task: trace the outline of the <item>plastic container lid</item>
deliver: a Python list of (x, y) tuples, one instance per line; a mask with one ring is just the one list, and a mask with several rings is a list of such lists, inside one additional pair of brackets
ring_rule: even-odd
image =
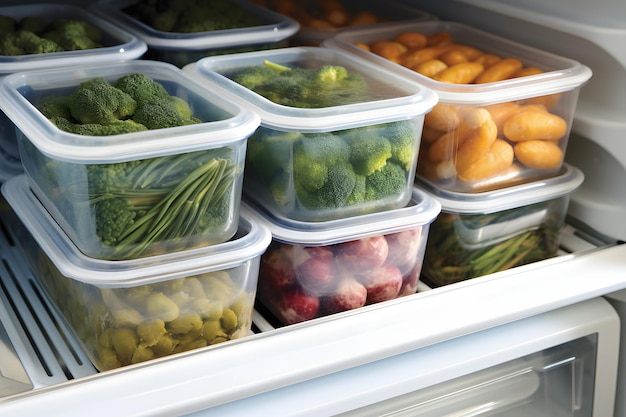
[(274, 239), (284, 243), (317, 246), (329, 245), (381, 234), (386, 234), (430, 224), (437, 217), (441, 210), (441, 206), (439, 202), (420, 190), (414, 188), (411, 202), (404, 208), (321, 222), (306, 222), (294, 220), (271, 214), (254, 203), (246, 200), (242, 201), (240, 209), (245, 215), (268, 227)]
[(421, 178), (416, 178), (416, 185), (440, 202), (442, 207), (442, 211), (466, 214), (486, 214), (520, 207), (568, 195), (577, 189), (584, 182), (584, 174), (574, 166), (565, 163), (560, 174), (554, 177), (519, 185), (487, 192), (469, 194), (444, 190), (433, 183)]
[[(437, 102), (437, 95), (427, 88), (364, 59), (335, 50), (319, 47), (293, 47), (264, 51), (259, 51), (217, 56), (204, 58), (183, 68), (184, 71), (199, 81), (210, 84), (211, 89), (218, 89), (231, 99), (252, 108), (261, 118), (262, 125), (282, 130), (295, 130), (303, 132), (315, 132), (353, 128), (353, 127), (392, 121), (427, 113)], [(262, 65), (265, 60), (289, 66), (307, 65), (316, 67), (327, 64), (344, 66), (348, 71), (363, 75), (371, 86), (375, 85), (371, 101), (364, 101), (352, 104), (318, 108), (299, 108), (280, 105), (231, 80), (222, 74), (255, 65)]]
[[(592, 72), (588, 67), (576, 61), (521, 44), (460, 23), (439, 21), (429, 22), (403, 22), (395, 24), (388, 24), (374, 28), (355, 29), (341, 33), (323, 43), (324, 47), (351, 52), (356, 55), (366, 57), (370, 60), (418, 82), (435, 91), (442, 102), (453, 102), (459, 104), (488, 104), (508, 100), (514, 100), (557, 93), (572, 90), (581, 86), (590, 79)], [(498, 82), (481, 84), (456, 84), (439, 82), (354, 45), (355, 42), (371, 43), (376, 40), (389, 39), (404, 31), (415, 31), (426, 34), (442, 31), (448, 31), (455, 41), (476, 47), (486, 52), (505, 57), (514, 57), (520, 59), (527, 66), (535, 66), (545, 71), (540, 74), (524, 77), (514, 78)]]
[(123, 12), (122, 9), (136, 3), (136, 0), (121, 0), (95, 4), (92, 10), (137, 36), (144, 41), (151, 47), (159, 49), (196, 50), (207, 50), (254, 44), (276, 42), (286, 39), (296, 33), (300, 27), (299, 23), (294, 20), (265, 8), (260, 7), (248, 1), (233, 0), (233, 2), (245, 8), (252, 14), (260, 18), (263, 23), (259, 26), (252, 27), (189, 33), (180, 33), (159, 31)]
[(103, 47), (84, 50), (68, 51), (40, 54), (31, 54), (15, 56), (0, 56), (0, 75), (30, 70), (47, 69), (58, 67), (71, 67), (84, 64), (93, 65), (100, 63), (114, 62), (139, 58), (147, 51), (147, 44), (135, 36), (86, 10), (78, 7), (64, 4), (42, 3), (0, 7), (0, 15), (9, 16), (17, 20), (27, 17), (41, 17), (50, 21), (60, 18), (71, 18), (85, 21), (97, 27), (103, 34)]
[(114, 287), (147, 284), (192, 275), (236, 267), (262, 254), (272, 241), (269, 229), (263, 225), (252, 221), (248, 215), (240, 215), (240, 230), (232, 240), (220, 244), (184, 251), (131, 260), (109, 261), (87, 257), (79, 251), (37, 199), (28, 186), (26, 175), (19, 175), (2, 184), (2, 193), (22, 222), (42, 249), (64, 276), (101, 287)]
[[(101, 66), (87, 66), (41, 71), (32, 71), (6, 76), (0, 85), (0, 105), (6, 114), (32, 143), (43, 153), (58, 160), (74, 162), (106, 163), (148, 158), (175, 153), (187, 152), (227, 145), (237, 140), (244, 140), (255, 131), (259, 124), (259, 116), (217, 95), (190, 79), (178, 68), (171, 64), (155, 61), (137, 60)], [(135, 133), (107, 136), (83, 136), (62, 131), (55, 126), (26, 98), (22, 92), (52, 91), (59, 96), (61, 91), (70, 92), (81, 82), (98, 76), (112, 80), (134, 72), (147, 74), (158, 82), (178, 85), (188, 92), (190, 104), (194, 107), (193, 99), (197, 100), (195, 107), (203, 109), (213, 105), (221, 114), (222, 119), (192, 125), (150, 130)]]

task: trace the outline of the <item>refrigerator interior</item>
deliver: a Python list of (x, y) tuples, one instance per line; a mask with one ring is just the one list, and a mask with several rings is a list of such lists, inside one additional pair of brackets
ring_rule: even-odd
[[(416, 295), (292, 326), (280, 327), (259, 310), (254, 315), (254, 334), (242, 339), (104, 373), (96, 372), (38, 286), (20, 251), (19, 241), (25, 232), (5, 205), (0, 212), (0, 415), (102, 415), (180, 415), (210, 409), (211, 414), (262, 411), (270, 403), (301, 415), (321, 415), (326, 412), (351, 414), (349, 409), (380, 403), (372, 411), (379, 416), (391, 402), (395, 410), (404, 401), (422, 406), (422, 415), (446, 393), (460, 392), (458, 402), (470, 406), (460, 386), (471, 386), (477, 403), (482, 389), (495, 381), (508, 380), (521, 396), (508, 399), (526, 415), (539, 415), (521, 407), (548, 375), (539, 371), (576, 348), (576, 358), (589, 359), (593, 337), (582, 337), (558, 349), (528, 355), (527, 346), (510, 344), (505, 332), (523, 328), (538, 329), (546, 316), (558, 321), (581, 322), (585, 315), (571, 305), (582, 303), (592, 309), (607, 307), (597, 298), (626, 288), (626, 249), (623, 216), (626, 209), (626, 180), (626, 150), (620, 137), (625, 133), (626, 83), (606, 84), (607, 79), (623, 80), (626, 75), (622, 45), (611, 36), (623, 35), (623, 20), (616, 13), (585, 24), (577, 20), (586, 6), (581, 2), (569, 4), (567, 19), (556, 19), (557, 8), (538, 9), (542, 2), (530, 2), (522, 14), (513, 1), (412, 1), (408, 3), (446, 19), (457, 20), (579, 60), (592, 68), (595, 76), (582, 90), (567, 159), (585, 172), (586, 184), (573, 198), (569, 223), (564, 232), (559, 257), (436, 289), (422, 285)], [(597, 390), (593, 416), (612, 416), (614, 389)], [(467, 346), (481, 346), (491, 336), (505, 354), (496, 358), (473, 354)], [(448, 369), (431, 360), (443, 350), (453, 359)], [(616, 377), (614, 369), (594, 377), (611, 387)], [(597, 349), (607, 349), (606, 358), (616, 358), (615, 343), (598, 344)], [(462, 415), (499, 415), (480, 408)], [(558, 344), (547, 339), (541, 348), (548, 349)], [(319, 408), (305, 408), (301, 404), (318, 404)], [(595, 7), (589, 17), (604, 9)], [(353, 391), (346, 389), (362, 379)], [(611, 30), (599, 31), (601, 23)], [(563, 398), (562, 392), (549, 397)], [(572, 362), (571, 370), (581, 362)]]

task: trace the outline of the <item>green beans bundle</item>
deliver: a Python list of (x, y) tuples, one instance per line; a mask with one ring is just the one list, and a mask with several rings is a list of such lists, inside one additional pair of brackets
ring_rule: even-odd
[(562, 219), (557, 216), (548, 214), (538, 226), (523, 228), (516, 234), (509, 236), (501, 234), (492, 239), (482, 239), (468, 243), (458, 231), (463, 228), (476, 231), (476, 236), (480, 236), (481, 229), (485, 227), (497, 227), (507, 221), (514, 221), (526, 214), (531, 214), (540, 209), (548, 207), (546, 213), (550, 213), (550, 206), (542, 203), (539, 205), (534, 205), (492, 214), (464, 215), (449, 213), (441, 213), (431, 227), (425, 255), (423, 273), (426, 280), (437, 286), (444, 285), (497, 272), (551, 257), (555, 255), (558, 248)]

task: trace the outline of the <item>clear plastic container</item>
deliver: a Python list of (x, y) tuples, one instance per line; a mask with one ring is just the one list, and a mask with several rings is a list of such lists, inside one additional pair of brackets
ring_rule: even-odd
[(416, 293), (430, 225), (440, 212), (441, 206), (436, 200), (419, 190), (414, 190), (411, 201), (406, 207), (389, 211), (324, 222), (302, 222), (275, 216), (250, 201), (242, 203), (241, 212), (271, 229), (273, 240), (267, 251), (262, 255), (259, 273), (258, 301), (265, 307), (285, 326), (328, 315), (350, 310)]
[(267, 228), (243, 216), (238, 218), (238, 232), (231, 240), (214, 246), (129, 261), (107, 261), (90, 258), (81, 253), (58, 226), (30, 189), (26, 175), (19, 175), (2, 184), (2, 193), (30, 233), (30, 239), (23, 239), (24, 251), (36, 278), (42, 285), (46, 294), (75, 335), (98, 370), (105, 371), (193, 349), (202, 348), (250, 335), (260, 256), (271, 242), (271, 234)]
[(300, 30), (291, 38), (291, 46), (318, 46), (324, 41), (346, 30), (356, 27), (363, 28), (384, 23), (409, 20), (416, 21), (424, 21), (437, 20), (435, 16), (411, 6), (394, 1), (387, 1), (383, 3), (375, 0), (338, 0), (323, 2), (312, 0), (299, 1), (293, 0), (287, 2), (280, 0), (258, 1), (258, 3), (294, 19), (300, 24)]
[(296, 21), (285, 16), (263, 8), (244, 0), (232, 0), (233, 7), (241, 7), (252, 17), (259, 20), (259, 25), (237, 28), (185, 33), (158, 30), (125, 12), (127, 8), (139, 2), (135, 0), (114, 0), (112, 1), (100, 1), (93, 6), (92, 10), (97, 14), (128, 31), (144, 41), (148, 46), (147, 58), (171, 63), (180, 67), (208, 56), (255, 50), (262, 50), (288, 46), (290, 37), (298, 31), (299, 25)]
[(564, 226), (571, 195), (583, 182), (584, 176), (580, 170), (566, 163), (558, 175), (548, 179), (536, 181), (499, 190), (473, 194), (452, 192), (439, 188), (436, 183), (420, 180), (416, 181), (416, 187), (426, 192), (441, 203), (441, 213), (431, 226), (424, 259), (423, 272), (425, 282), (437, 287), (490, 274), (533, 262), (544, 260), (555, 256), (559, 247), (561, 232)]
[[(280, 216), (303, 221), (322, 221), (404, 207), (410, 200), (424, 115), (435, 105), (437, 98), (432, 91), (367, 61), (338, 51), (319, 47), (295, 47), (263, 52), (255, 52), (205, 58), (182, 69), (211, 90), (216, 91), (261, 115), (261, 126), (249, 140), (243, 193)], [(346, 70), (350, 81), (332, 81), (320, 85), (331, 95), (319, 94), (320, 84), (304, 88), (296, 96), (280, 91), (279, 98), (271, 97), (273, 86), (269, 88), (270, 99), (233, 80), (235, 74), (264, 66), (265, 60), (287, 67), (314, 72), (328, 66), (340, 66)], [(313, 103), (308, 97), (328, 99)], [(285, 96), (293, 101), (278, 105)], [(303, 84), (298, 82), (295, 90)]]
[[(438, 93), (440, 103), (425, 117), (417, 175), (435, 182), (441, 187), (451, 191), (472, 193), (498, 189), (556, 175), (560, 172), (567, 147), (573, 117), (580, 89), (591, 78), (591, 70), (579, 62), (533, 48), (454, 22), (437, 21), (392, 24), (377, 28), (346, 31), (325, 42), (324, 46), (351, 52), (423, 84)], [(408, 32), (421, 34), (425, 47), (415, 46), (394, 57), (379, 46), (373, 45), (377, 41), (395, 42), (398, 36)], [(367, 50), (356, 42), (369, 46)], [(412, 42), (418, 43), (413, 35)]]
[[(90, 49), (38, 54), (16, 55), (17, 56), (0, 55), (0, 78), (12, 73), (30, 70), (70, 67), (85, 64), (109, 63), (140, 58), (147, 50), (147, 45), (133, 35), (86, 10), (72, 5), (49, 3), (41, 3), (0, 7), (0, 15), (9, 17), (18, 21), (26, 17), (32, 17), (42, 19), (49, 23), (61, 18), (78, 20), (86, 22), (96, 27), (102, 34), (102, 47)], [(12, 123), (4, 114), (0, 114), (0, 182), (23, 172), (19, 155), (17, 143)]]
[[(109, 65), (87, 66), (45, 71), (30, 71), (7, 76), (0, 86), (0, 105), (16, 127), (20, 155), (24, 168), (38, 197), (75, 244), (88, 256), (105, 259), (129, 259), (223, 242), (231, 238), (236, 231), (247, 139), (259, 125), (258, 116), (208, 90), (186, 77), (179, 68), (163, 62), (136, 60)], [(169, 95), (184, 100), (200, 123), (106, 136), (92, 136), (69, 133), (58, 128), (35, 107), (49, 96), (68, 96), (81, 82), (101, 77), (112, 83), (124, 76), (137, 73), (142, 74), (163, 85)]]

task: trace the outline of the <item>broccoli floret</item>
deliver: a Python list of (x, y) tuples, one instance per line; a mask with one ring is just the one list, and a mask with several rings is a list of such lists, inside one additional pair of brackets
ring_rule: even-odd
[(317, 81), (324, 84), (330, 84), (336, 82), (342, 81), (348, 77), (348, 72), (346, 68), (342, 66), (330, 65), (324, 65), (315, 71), (314, 78)]
[(355, 185), (353, 190), (347, 200), (347, 204), (350, 205), (358, 204), (366, 201), (366, 177), (362, 175), (355, 174)]
[(266, 66), (257, 66), (259, 65), (253, 67), (235, 71), (234, 72), (225, 74), (225, 76), (247, 88), (253, 90), (258, 86), (268, 81), (276, 76), (276, 71)]
[(320, 189), (313, 192), (306, 189), (297, 182), (295, 182), (295, 188), (299, 202), (304, 206), (313, 209), (333, 208), (344, 207), (353, 191), (356, 183), (356, 174), (349, 163), (344, 163), (335, 165), (328, 166), (328, 178), (326, 182)]
[(150, 77), (142, 73), (133, 73), (120, 77), (114, 84), (114, 86), (129, 95), (140, 105), (146, 102), (160, 101), (169, 98), (169, 94), (163, 85)]
[(350, 157), (350, 147), (340, 136), (329, 132), (330, 133), (320, 133), (306, 134), (302, 136), (301, 141), (302, 146), (307, 155), (312, 158), (330, 165), (337, 163), (347, 162)]
[(328, 181), (329, 169), (325, 161), (316, 159), (307, 154), (302, 146), (298, 146), (294, 154), (294, 182), (298, 188), (302, 188), (308, 191), (315, 191), (320, 189)]
[(51, 96), (44, 98), (41, 104), (37, 106), (38, 110), (45, 116), (49, 119), (60, 118), (66, 119), (68, 121), (72, 118), (70, 109), (69, 108), (69, 97), (63, 96), (62, 97), (56, 96)]
[(57, 19), (52, 24), (50, 30), (42, 34), (42, 37), (51, 40), (66, 50), (69, 51), (93, 49), (101, 47), (102, 34), (98, 28), (85, 21), (70, 19)]
[(3, 55), (8, 55), (12, 56), (28, 54), (35, 54), (57, 52), (63, 51), (63, 48), (51, 41), (40, 37), (30, 31), (18, 30), (18, 31), (8, 34), (2, 41), (0, 48)]
[(293, 164), (292, 155), (294, 146), (302, 137), (301, 132), (291, 131), (285, 132), (261, 127), (249, 138), (247, 143), (246, 164), (263, 177), (267, 179), (286, 173), (291, 174)]
[(406, 171), (410, 171), (415, 160), (418, 150), (418, 131), (414, 122), (410, 121), (398, 121), (384, 124), (384, 135), (389, 141), (391, 145), (391, 158), (402, 166)]
[(120, 120), (105, 124), (74, 124), (71, 132), (82, 135), (97, 136), (106, 136), (130, 133), (148, 130), (147, 127), (130, 119), (125, 120)]
[(354, 128), (346, 131), (344, 136), (349, 143), (351, 152), (350, 156), (350, 160), (353, 165), (355, 172), (361, 175), (368, 176), (374, 172), (383, 168), (392, 154), (390, 141), (381, 135), (381, 129), (375, 126), (364, 127)]
[(175, 106), (168, 101), (145, 103), (139, 106), (132, 119), (150, 129), (156, 129), (174, 127), (183, 125), (185, 120)]
[(400, 166), (393, 162), (389, 161), (379, 170), (374, 172), (366, 178), (366, 189), (365, 194), (366, 200), (376, 200), (395, 195), (401, 194), (407, 185), (406, 171)]
[(118, 243), (119, 239), (134, 222), (137, 215), (137, 211), (133, 211), (133, 208), (129, 200), (120, 198), (107, 198), (94, 202), (93, 206), (95, 217), (96, 232), (103, 244), (113, 246)]
[(137, 108), (137, 103), (131, 96), (116, 88), (107, 80), (101, 77), (97, 77), (81, 83), (71, 94), (69, 100), (69, 107), (73, 118), (80, 123), (85, 123), (106, 124), (131, 116)]

